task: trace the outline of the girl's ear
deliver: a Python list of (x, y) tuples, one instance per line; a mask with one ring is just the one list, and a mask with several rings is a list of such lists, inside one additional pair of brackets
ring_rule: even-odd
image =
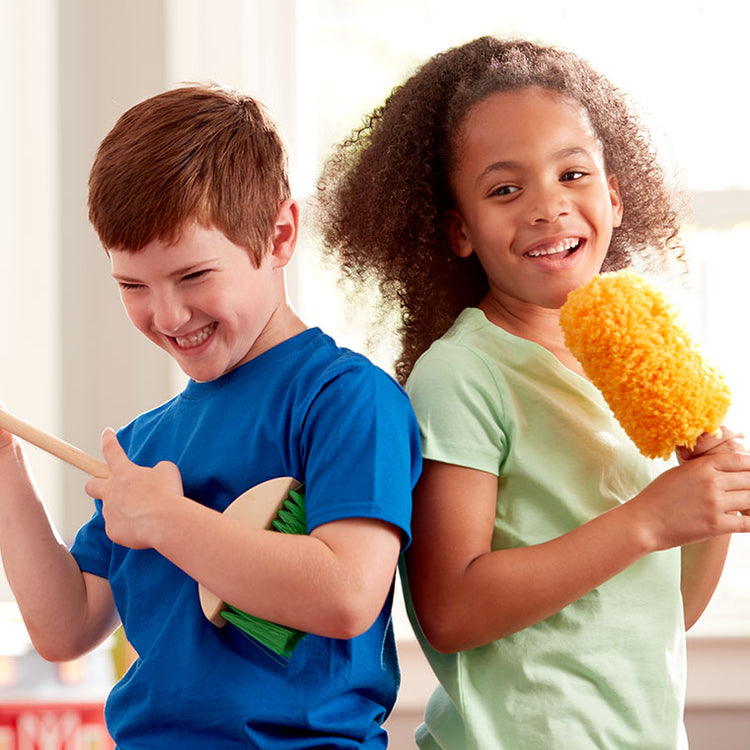
[(462, 258), (468, 258), (474, 251), (473, 246), (466, 234), (464, 222), (462, 217), (458, 211), (454, 209), (450, 209), (445, 212), (443, 220), (445, 233), (451, 250), (458, 256)]
[(274, 267), (279, 268), (286, 266), (291, 259), (296, 245), (299, 227), (299, 207), (296, 201), (290, 199), (282, 202), (276, 217), (272, 242), (271, 255), (274, 260)]
[(613, 228), (619, 227), (622, 222), (623, 212), (624, 208), (618, 185), (617, 179), (615, 175), (609, 175), (608, 178), (609, 193), (613, 209)]

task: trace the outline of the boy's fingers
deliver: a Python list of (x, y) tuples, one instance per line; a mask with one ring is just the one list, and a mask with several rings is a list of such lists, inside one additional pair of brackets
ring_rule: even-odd
[(103, 485), (106, 480), (99, 478), (91, 478), (86, 483), (84, 488), (87, 495), (92, 498), (101, 498), (103, 491)]
[(127, 455), (120, 445), (116, 435), (113, 429), (108, 427), (103, 431), (101, 440), (103, 456), (108, 465), (112, 466), (123, 458), (127, 460)]

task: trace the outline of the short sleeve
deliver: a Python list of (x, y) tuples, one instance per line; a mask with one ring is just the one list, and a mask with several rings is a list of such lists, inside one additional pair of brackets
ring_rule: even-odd
[(304, 460), (306, 489), (305, 502), (309, 530), (328, 522), (354, 517), (378, 519), (393, 524), (402, 530), (405, 546), (410, 539), (411, 495), (421, 469), (421, 455), (417, 422), (405, 391), (384, 372), (364, 361), (338, 373), (321, 388), (310, 405), (302, 432), (301, 446)]
[(101, 510), (101, 502), (96, 500), (96, 509), (91, 519), (78, 530), (71, 551), (78, 565), (81, 570), (104, 578), (108, 577), (112, 548), (112, 543), (106, 535), (104, 519)]
[(498, 475), (507, 452), (507, 435), (503, 425), (506, 423), (500, 389), (485, 361), (470, 348), (450, 342), (438, 341), (419, 359), (409, 378), (406, 388), (416, 413), (419, 424), (424, 458), (480, 470)]

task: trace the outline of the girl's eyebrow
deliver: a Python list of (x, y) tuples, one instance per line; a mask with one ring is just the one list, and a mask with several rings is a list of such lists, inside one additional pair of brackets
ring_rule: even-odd
[[(521, 166), (520, 162), (512, 160), (499, 160), (488, 165), (477, 178), (477, 182), (489, 175), (496, 172), (515, 169)], [(560, 149), (550, 155), (550, 159), (555, 161), (576, 156), (583, 156), (587, 158), (593, 158), (591, 153), (588, 149), (577, 146), (572, 146)]]
[(495, 172), (511, 170), (520, 166), (519, 162), (512, 161), (500, 161), (494, 162), (487, 166), (480, 174), (477, 179), (477, 183), (487, 176)]

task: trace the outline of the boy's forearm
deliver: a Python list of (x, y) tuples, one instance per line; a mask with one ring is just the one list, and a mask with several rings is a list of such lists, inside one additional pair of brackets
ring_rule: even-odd
[(176, 465), (166, 460), (149, 469), (131, 462), (110, 429), (102, 435), (102, 451), (111, 472), (110, 476), (88, 479), (85, 492), (103, 502), (107, 536), (115, 543), (135, 549), (153, 548), (220, 599), (254, 616), (303, 631), (334, 638), (348, 638), (365, 631), (379, 615), (392, 585), (401, 544), (401, 531), (385, 522), (374, 519), (346, 519), (318, 526), (310, 535), (285, 534), (256, 528), (184, 497), (181, 475)]
[(55, 530), (28, 471), (21, 448), (16, 444), (12, 451), (5, 451), (0, 458), (0, 481), (2, 485), (0, 496), (0, 549), (5, 573), (35, 647), (46, 658), (53, 660), (72, 658), (89, 649), (84, 627), (88, 611), (86, 587), (80, 570)]
[(290, 627), (328, 637), (345, 638), (358, 635), (370, 626), (382, 608), (393, 581), (400, 548), (400, 533), (385, 522), (358, 519), (339, 521), (322, 527), (309, 536), (284, 534), (251, 528), (186, 499), (186, 505), (168, 521), (165, 517), (156, 549), (220, 598), (251, 614)]

